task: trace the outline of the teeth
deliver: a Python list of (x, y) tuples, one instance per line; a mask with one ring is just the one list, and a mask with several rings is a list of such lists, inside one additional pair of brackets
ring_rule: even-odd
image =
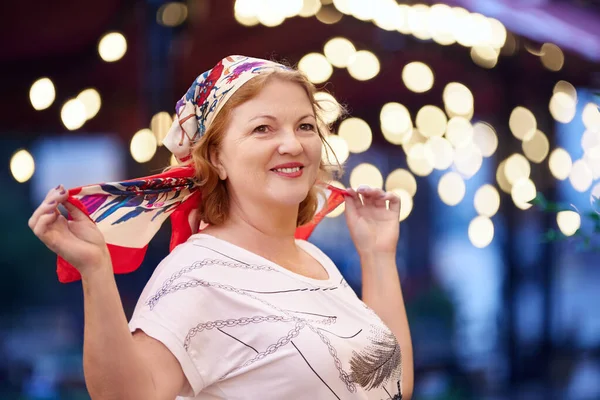
[(289, 173), (298, 172), (300, 169), (300, 167), (295, 167), (293, 168), (284, 168), (276, 169), (274, 170), (278, 172)]

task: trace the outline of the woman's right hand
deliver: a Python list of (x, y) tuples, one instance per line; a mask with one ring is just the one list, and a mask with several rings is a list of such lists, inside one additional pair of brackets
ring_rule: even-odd
[[(83, 275), (103, 266), (106, 262), (110, 262), (110, 256), (103, 235), (93, 221), (84, 213), (76, 207), (67, 202), (68, 193), (60, 184), (57, 188), (50, 190), (44, 201), (33, 213), (28, 224), (36, 236), (51, 250), (75, 267)], [(71, 216), (72, 220), (67, 220), (58, 210), (59, 203), (63, 205)]]

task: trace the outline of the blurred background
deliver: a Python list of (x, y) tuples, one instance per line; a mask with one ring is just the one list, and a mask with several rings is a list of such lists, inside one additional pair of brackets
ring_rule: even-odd
[[(600, 3), (595, 0), (455, 0), (440, 2), (392, 0), (163, 0), (43, 1), (1, 2), (0, 57), (3, 73), (0, 95), (0, 182), (6, 195), (0, 208), (0, 399), (86, 399), (82, 362), (83, 317), (81, 284), (58, 284), (55, 273), (55, 258), (29, 231), (27, 219), (49, 189), (61, 183), (67, 187), (142, 176), (158, 172), (173, 161), (160, 143), (172, 121), (174, 105), (197, 75), (234, 53), (297, 64), (320, 89), (322, 99), (332, 94), (352, 113), (328, 140), (347, 170), (338, 185), (354, 187), (361, 183), (393, 190), (402, 198), (401, 236), (397, 258), (411, 327), (415, 356), (415, 399), (600, 399), (600, 110)], [(317, 228), (311, 239), (334, 260), (352, 287), (360, 294), (360, 267), (340, 207)], [(151, 272), (168, 251), (170, 228), (167, 223), (151, 244), (145, 262), (137, 272), (117, 278), (128, 317)], [(529, 204), (539, 192), (551, 203)], [(335, 111), (327, 110), (325, 118), (335, 120)]]

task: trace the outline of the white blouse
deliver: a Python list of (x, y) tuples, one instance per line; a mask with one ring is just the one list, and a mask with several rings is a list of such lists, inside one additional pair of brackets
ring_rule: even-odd
[(330, 276), (327, 280), (312, 279), (292, 272), (260, 256), (228, 242), (206, 234), (196, 234), (166, 257), (157, 268), (142, 293), (129, 325), (132, 332), (139, 329), (163, 343), (179, 361), (190, 385), (178, 397), (202, 400), (213, 399), (400, 399), (401, 365), (400, 347), (395, 337), (376, 314), (358, 298), (330, 259), (310, 242), (298, 240), (296, 244), (322, 264)]

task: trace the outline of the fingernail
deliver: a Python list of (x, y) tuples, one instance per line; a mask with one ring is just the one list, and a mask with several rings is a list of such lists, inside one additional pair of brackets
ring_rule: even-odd
[(56, 203), (56, 200), (53, 200), (47, 203), (50, 205), (52, 205)]
[(59, 194), (63, 195), (64, 193), (65, 195), (66, 191), (64, 189), (60, 191)]
[(55, 190), (59, 190), (61, 186), (60, 183), (55, 189)]
[(48, 210), (47, 214), (52, 214), (56, 211), (53, 209), (49, 211)]
[(358, 190), (364, 190), (369, 189), (369, 186), (367, 185), (362, 184), (358, 186), (357, 189)]

